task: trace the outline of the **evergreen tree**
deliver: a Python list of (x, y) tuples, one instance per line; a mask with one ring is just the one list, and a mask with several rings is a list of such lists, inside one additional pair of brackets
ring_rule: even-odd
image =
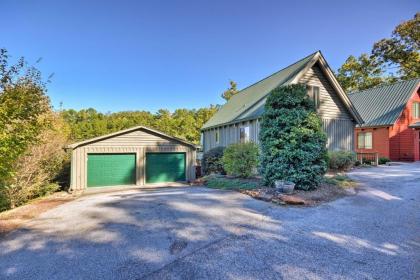
[(227, 90), (222, 93), (221, 97), (227, 101), (233, 96), (238, 93), (237, 87), (237, 83), (231, 80), (230, 81), (230, 86)]
[(261, 149), (260, 166), (260, 170), (265, 182), (269, 186), (273, 186), (275, 180), (284, 180), (294, 182), (297, 188), (306, 190), (316, 188), (320, 183), (327, 169), (327, 165), (326, 136), (322, 129), (320, 117), (316, 114), (313, 103), (308, 97), (305, 85), (288, 85), (273, 90), (267, 99), (265, 106), (265, 111), (262, 118), (260, 136)]

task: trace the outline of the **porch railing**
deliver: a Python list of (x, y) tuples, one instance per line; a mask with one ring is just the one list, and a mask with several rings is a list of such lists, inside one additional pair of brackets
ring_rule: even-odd
[(379, 164), (379, 155), (377, 152), (373, 152), (371, 153), (357, 153), (356, 156), (356, 160), (357, 160), (362, 164), (368, 164), (378, 166)]

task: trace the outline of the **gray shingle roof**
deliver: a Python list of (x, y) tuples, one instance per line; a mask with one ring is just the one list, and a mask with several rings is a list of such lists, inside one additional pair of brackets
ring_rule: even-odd
[(401, 114), (413, 92), (419, 86), (420, 78), (399, 82), (389, 85), (384, 85), (361, 91), (349, 94), (349, 98), (364, 120), (362, 127), (385, 126), (394, 124)]

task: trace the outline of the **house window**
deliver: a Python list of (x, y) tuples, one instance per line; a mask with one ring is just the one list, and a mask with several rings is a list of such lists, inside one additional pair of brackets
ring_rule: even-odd
[(417, 102), (413, 103), (413, 118), (418, 119), (420, 118), (420, 102)]
[(243, 143), (248, 142), (249, 140), (249, 126), (244, 126), (246, 127), (240, 127), (240, 142)]
[(308, 94), (310, 98), (311, 98), (314, 103), (315, 108), (317, 111), (320, 107), (320, 88), (316, 86), (307, 86)]
[(219, 130), (216, 130), (215, 133), (215, 140), (216, 144), (218, 144), (220, 139)]
[(358, 135), (358, 148), (361, 149), (372, 149), (372, 132), (359, 132)]

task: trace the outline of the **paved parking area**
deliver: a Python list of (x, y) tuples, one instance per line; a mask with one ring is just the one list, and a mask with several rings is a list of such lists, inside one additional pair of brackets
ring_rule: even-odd
[(313, 208), (283, 207), (255, 200), (235, 192), (213, 190), (197, 187), (185, 187), (138, 191), (134, 190), (88, 195), (48, 211), (19, 229), (0, 239), (0, 279), (414, 279), (419, 277), (420, 231), (420, 163), (394, 166), (362, 169), (352, 172), (351, 176), (364, 183), (355, 195)]

